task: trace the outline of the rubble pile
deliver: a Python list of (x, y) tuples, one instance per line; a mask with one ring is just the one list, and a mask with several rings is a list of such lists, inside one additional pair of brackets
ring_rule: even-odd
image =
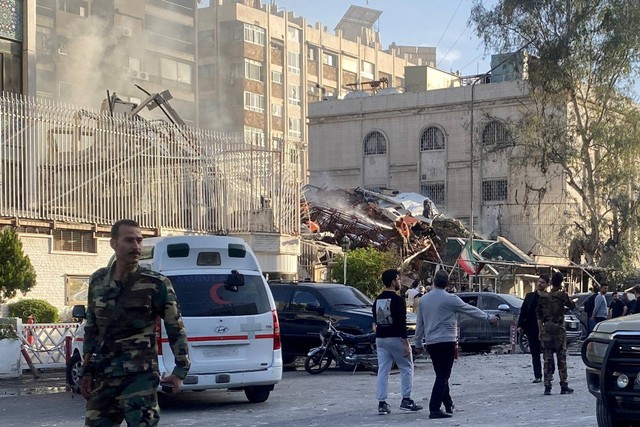
[(329, 189), (307, 186), (303, 190), (303, 198), (301, 212), (302, 221), (308, 232), (302, 237), (340, 246), (345, 235), (351, 240), (350, 248), (373, 247), (378, 249), (395, 251), (405, 260), (405, 264), (412, 264), (415, 271), (419, 271), (421, 261), (425, 260), (435, 263), (442, 263), (441, 253), (446, 250), (445, 246), (448, 237), (468, 237), (469, 232), (460, 221), (440, 214), (430, 200), (423, 196), (415, 195), (410, 206), (392, 197), (399, 194), (387, 195), (359, 188), (351, 189)]

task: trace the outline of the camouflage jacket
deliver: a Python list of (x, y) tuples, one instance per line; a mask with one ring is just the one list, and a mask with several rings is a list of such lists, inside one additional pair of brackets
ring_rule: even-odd
[(544, 325), (546, 323), (550, 323), (564, 327), (564, 319), (565, 307), (570, 308), (576, 307), (569, 297), (562, 289), (553, 289), (549, 292), (545, 292), (541, 295), (536, 308), (536, 314), (538, 321)]
[(163, 320), (176, 365), (172, 373), (181, 378), (185, 378), (190, 367), (186, 333), (172, 284), (165, 276), (139, 266), (128, 274), (124, 280), (116, 282), (112, 277), (115, 264), (110, 268), (101, 268), (90, 277), (87, 315), (83, 347), (83, 353), (95, 354), (95, 367), (98, 373), (109, 376), (119, 376), (136, 373), (158, 370), (157, 351), (156, 320), (159, 315)]

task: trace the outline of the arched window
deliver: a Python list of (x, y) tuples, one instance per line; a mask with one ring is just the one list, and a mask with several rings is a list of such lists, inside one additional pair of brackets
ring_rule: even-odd
[(387, 142), (385, 136), (381, 132), (377, 131), (371, 131), (364, 139), (364, 156), (373, 155), (382, 155), (387, 153)]
[(482, 144), (485, 146), (494, 146), (503, 147), (513, 145), (513, 141), (510, 133), (507, 127), (502, 123), (498, 121), (492, 121), (487, 124), (483, 130), (482, 135)]
[(445, 139), (443, 131), (439, 127), (431, 126), (424, 130), (421, 136), (420, 141), (420, 151), (437, 150), (441, 150), (445, 148)]

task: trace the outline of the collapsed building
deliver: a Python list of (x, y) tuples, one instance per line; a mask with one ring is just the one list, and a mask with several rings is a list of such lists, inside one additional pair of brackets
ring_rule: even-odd
[(458, 259), (472, 232), (460, 221), (439, 212), (430, 199), (417, 193), (401, 193), (394, 191), (375, 192), (358, 187), (353, 189), (330, 189), (311, 186), (305, 186), (302, 192), (303, 198), (301, 202), (302, 248), (299, 277), (317, 280), (328, 280), (335, 255), (344, 251), (345, 236), (350, 250), (362, 247), (371, 247), (397, 254), (402, 260), (401, 268), (403, 275), (428, 283), (438, 269), (444, 268), (449, 272), (452, 285), (456, 290), (489, 290), (522, 296), (532, 290), (539, 274), (554, 269), (562, 271), (567, 277), (567, 284), (571, 293), (581, 291), (588, 285), (591, 273), (578, 266), (572, 266), (568, 261), (564, 264), (544, 264), (537, 261), (533, 255), (526, 254), (508, 240), (499, 236), (494, 241), (477, 234), (472, 235), (473, 248), (483, 265), (477, 274), (469, 276), (458, 264)]

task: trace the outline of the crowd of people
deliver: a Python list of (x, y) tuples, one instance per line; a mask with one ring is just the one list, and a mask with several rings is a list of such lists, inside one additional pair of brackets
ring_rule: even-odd
[[(406, 329), (407, 308), (417, 313), (416, 332), (413, 343), (417, 354), (426, 351), (430, 356), (435, 374), (435, 378), (428, 406), (430, 418), (448, 418), (453, 416), (455, 406), (450, 392), (449, 381), (454, 362), (457, 336), (457, 315), (461, 313), (496, 326), (500, 318), (462, 301), (450, 288), (449, 277), (445, 270), (438, 271), (433, 279), (433, 288), (428, 291), (420, 289), (420, 284), (416, 279), (410, 289), (403, 292), (406, 299), (397, 293), (402, 288), (397, 270), (387, 270), (381, 275), (385, 290), (374, 300), (373, 311), (376, 324), (379, 369), (377, 383), (378, 414), (385, 415), (392, 411), (386, 400), (388, 396), (388, 379), (393, 362), (398, 366), (401, 376), (401, 410), (418, 411), (424, 409), (411, 399), (413, 376), (413, 355)], [(563, 275), (559, 272), (554, 272), (551, 278), (546, 274), (540, 275), (535, 292), (527, 293), (519, 318), (518, 329), (520, 333), (526, 333), (530, 341), (534, 374), (533, 383), (544, 382), (544, 395), (551, 395), (553, 379), (557, 366), (561, 394), (571, 394), (574, 390), (569, 387), (566, 360), (566, 333), (564, 321), (565, 310), (576, 307), (563, 288)], [(612, 310), (617, 313), (620, 309), (614, 304)]]
[(640, 297), (640, 285), (634, 286), (629, 293), (633, 294), (634, 298), (630, 299), (627, 292), (612, 291), (611, 296), (611, 300), (608, 304), (606, 296), (608, 292), (608, 285), (602, 285), (598, 287), (594, 286), (591, 290), (592, 294), (586, 300), (583, 307), (588, 319), (588, 333), (592, 331), (596, 324), (604, 320), (638, 313), (640, 310), (636, 309), (637, 302)]

